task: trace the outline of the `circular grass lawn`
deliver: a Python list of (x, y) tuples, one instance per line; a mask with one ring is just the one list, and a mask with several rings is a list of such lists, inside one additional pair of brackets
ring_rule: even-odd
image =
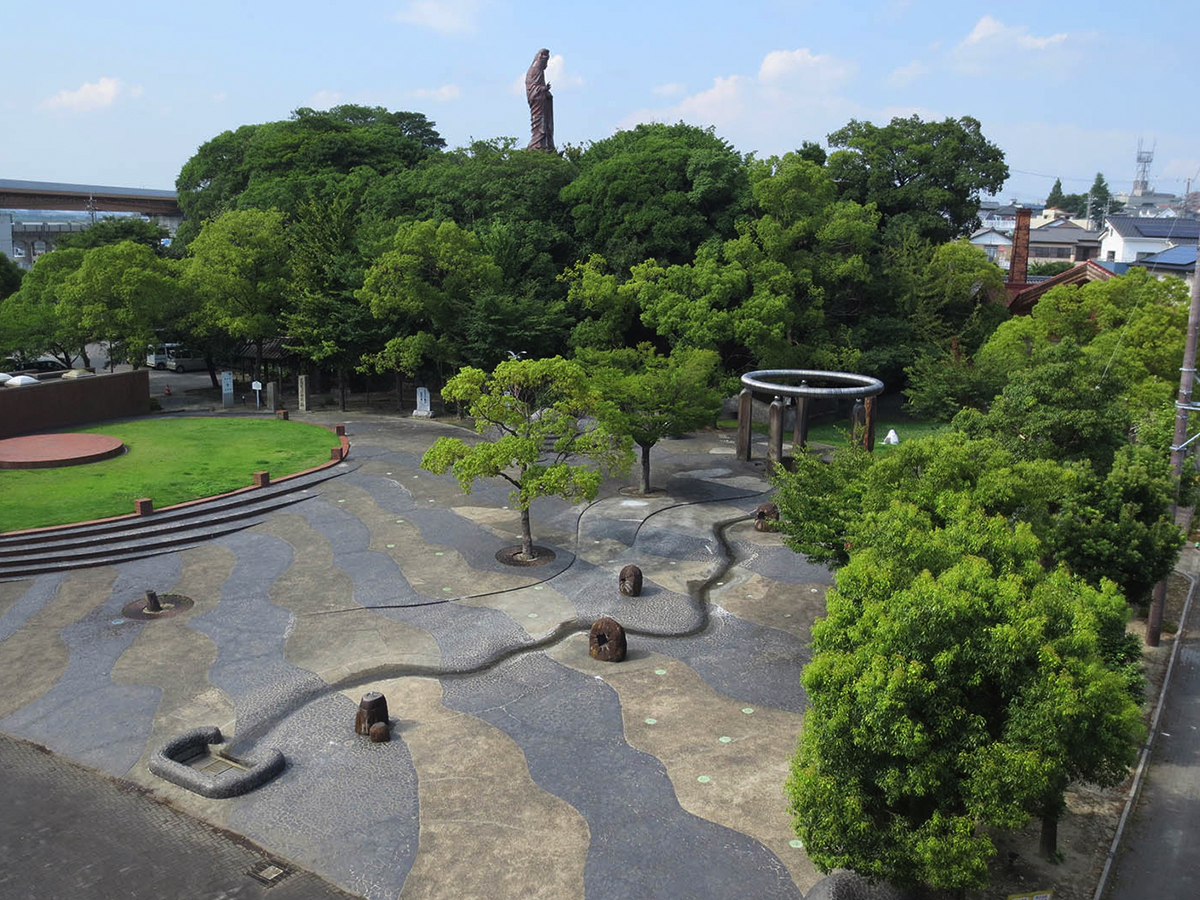
[(339, 446), (339, 438), (327, 429), (304, 423), (272, 419), (214, 417), (133, 420), (73, 430), (106, 434), (120, 439), (128, 449), (123, 455), (101, 462), (50, 469), (0, 470), (0, 531), (58, 525), (132, 513), (136, 498), (151, 498), (156, 509), (249, 486), (255, 471), (267, 470), (273, 480), (329, 462), (331, 448)]

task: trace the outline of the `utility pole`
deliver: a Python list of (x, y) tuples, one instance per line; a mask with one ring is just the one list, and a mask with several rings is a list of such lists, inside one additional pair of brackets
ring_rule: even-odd
[[(1176, 415), (1170, 462), (1176, 481), (1176, 499), (1178, 499), (1179, 486), (1188, 440), (1187, 436), (1189, 415), (1194, 408), (1192, 402), (1192, 391), (1196, 378), (1197, 339), (1200, 332), (1200, 252), (1198, 252), (1191, 289), (1191, 297), (1186, 344), (1181, 373), (1180, 386), (1176, 404)], [(1158, 646), (1160, 642), (1167, 587), (1165, 580), (1158, 583), (1153, 591), (1145, 639), (1146, 646)], [(1177, 503), (1172, 505), (1172, 517), (1175, 513)]]

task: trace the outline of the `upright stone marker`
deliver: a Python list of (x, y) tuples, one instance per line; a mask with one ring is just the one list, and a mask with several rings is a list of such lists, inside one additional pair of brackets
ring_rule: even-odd
[(273, 411), (282, 408), (281, 395), (278, 382), (267, 382), (266, 389), (266, 408)]
[(300, 412), (308, 412), (308, 375), (300, 375), (298, 379), (298, 408)]
[(418, 387), (416, 392), (417, 400), (417, 406), (413, 414), (414, 417), (430, 418), (434, 416), (431, 409), (431, 400), (429, 390), (425, 387)]
[(223, 371), (221, 374), (222, 400), (224, 408), (231, 408), (234, 404), (234, 398), (233, 375), (232, 371)]

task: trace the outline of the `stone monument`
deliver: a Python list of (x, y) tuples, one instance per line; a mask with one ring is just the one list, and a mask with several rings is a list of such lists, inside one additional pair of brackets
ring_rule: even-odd
[(412, 414), (414, 417), (431, 418), (433, 415), (431, 407), (430, 391), (425, 387), (418, 387), (416, 391), (417, 401), (417, 406)]
[(539, 50), (527, 72), (525, 79), (525, 86), (531, 121), (531, 140), (526, 149), (535, 149), (556, 152), (553, 137), (553, 99), (549, 85), (545, 79), (545, 72), (550, 56), (549, 50), (544, 48)]

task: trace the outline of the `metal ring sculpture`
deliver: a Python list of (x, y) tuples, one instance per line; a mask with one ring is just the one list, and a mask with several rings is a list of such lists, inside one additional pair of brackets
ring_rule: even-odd
[[(850, 373), (815, 370), (772, 369), (749, 372), (741, 376), (741, 384), (751, 390), (778, 395), (817, 398), (844, 397), (863, 398), (876, 396), (884, 390), (883, 382), (873, 377)], [(816, 387), (808, 385), (781, 385), (763, 379), (780, 377), (819, 380), (848, 386), (830, 387)]]
[[(771, 369), (752, 371), (741, 376), (743, 391), (739, 400), (737, 458), (744, 460), (750, 460), (752, 400), (753, 392), (770, 393), (776, 398), (771, 405), (769, 426), (768, 459), (770, 463), (783, 463), (782, 440), (783, 396), (798, 398), (797, 420), (794, 442), (796, 447), (806, 446), (807, 418), (806, 400), (822, 398), (853, 398), (866, 401), (864, 447), (869, 450), (873, 448), (873, 398), (884, 391), (884, 383), (874, 377), (850, 373), (815, 370)], [(772, 379), (802, 379), (799, 385), (780, 384)], [(813, 386), (806, 383), (808, 379), (827, 383), (832, 382), (835, 386)]]

